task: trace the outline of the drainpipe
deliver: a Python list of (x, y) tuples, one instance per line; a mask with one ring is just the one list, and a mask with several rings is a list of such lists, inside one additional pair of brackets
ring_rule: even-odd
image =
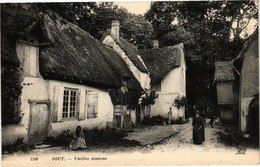
[(241, 111), (242, 113), (241, 108), (241, 92), (242, 86), (241, 82), (242, 84), (241, 80), (242, 82), (241, 73), (239, 73), (239, 72), (235, 67), (234, 65), (233, 68), (235, 71), (239, 76), (239, 83), (240, 81), (239, 86), (239, 94), (238, 92), (239, 96), (238, 98), (239, 100), (239, 132), (241, 132), (241, 113), (242, 115)]

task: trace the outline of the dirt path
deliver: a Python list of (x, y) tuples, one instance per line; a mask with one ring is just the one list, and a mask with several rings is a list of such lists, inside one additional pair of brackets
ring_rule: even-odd
[[(205, 142), (201, 145), (194, 145), (192, 142), (192, 126), (190, 121), (189, 123), (181, 125), (174, 125), (155, 127), (149, 127), (148, 129), (138, 130), (135, 131), (128, 137), (132, 139), (135, 138), (147, 145), (145, 146), (117, 147), (90, 147), (89, 149), (77, 151), (71, 151), (70, 149), (61, 147), (53, 147), (41, 149), (35, 149), (27, 153), (16, 153), (12, 155), (6, 155), (2, 156), (4, 162), (11, 166), (10, 163), (24, 161), (37, 165), (36, 162), (31, 162), (31, 157), (38, 157), (38, 163), (62, 163), (59, 161), (52, 161), (53, 157), (63, 157), (66, 159), (62, 162), (72, 163), (74, 167), (76, 162), (80, 165), (148, 165), (197, 165), (201, 164), (205, 165), (214, 164), (255, 164), (259, 163), (259, 149), (247, 149), (245, 154), (237, 154), (237, 147), (229, 147), (218, 142), (216, 132), (221, 130), (218, 128), (213, 128), (205, 127)], [(160, 133), (165, 128), (169, 130), (165, 130), (169, 135), (176, 133), (171, 137), (166, 139), (155, 144), (148, 144), (160, 139), (165, 136), (166, 133)], [(108, 159), (105, 162), (101, 160), (99, 161), (90, 160), (94, 157), (104, 157)], [(75, 160), (75, 157), (86, 157), (90, 159), (86, 161), (79, 161)], [(151, 138), (151, 136), (155, 136), (158, 134), (162, 135), (158, 138), (155, 137)], [(151, 135), (152, 132), (155, 135)], [(146, 137), (150, 135), (150, 137)]]
[(192, 139), (192, 127), (191, 122), (184, 125), (176, 125), (176, 129), (180, 131), (180, 133), (161, 144), (153, 147), (151, 153), (155, 154), (162, 153), (168, 155), (171, 160), (175, 160), (176, 164), (196, 165), (225, 164), (259, 164), (259, 149), (246, 148), (245, 154), (237, 154), (237, 148), (235, 147), (227, 146), (222, 143), (218, 141), (218, 135), (215, 133), (223, 130), (220, 128), (215, 128), (205, 127), (205, 142), (201, 145), (197, 145), (193, 144)]

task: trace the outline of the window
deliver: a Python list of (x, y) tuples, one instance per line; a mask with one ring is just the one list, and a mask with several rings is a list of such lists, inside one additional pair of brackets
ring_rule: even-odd
[(88, 119), (93, 118), (97, 118), (98, 112), (98, 92), (94, 91), (92, 91), (88, 90), (87, 93), (87, 117)]
[(63, 104), (62, 115), (63, 118), (72, 118), (74, 117), (75, 119), (76, 115), (77, 99), (77, 93), (78, 95), (77, 91), (79, 90), (75, 89), (64, 88)]

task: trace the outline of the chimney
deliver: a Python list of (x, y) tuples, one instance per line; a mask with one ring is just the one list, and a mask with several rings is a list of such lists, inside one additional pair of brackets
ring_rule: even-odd
[(113, 20), (111, 24), (111, 34), (113, 38), (119, 41), (119, 28), (120, 22), (117, 20)]
[(106, 34), (109, 35), (110, 35), (111, 29), (106, 29)]
[(159, 41), (157, 40), (153, 40), (153, 48), (155, 49), (159, 48)]

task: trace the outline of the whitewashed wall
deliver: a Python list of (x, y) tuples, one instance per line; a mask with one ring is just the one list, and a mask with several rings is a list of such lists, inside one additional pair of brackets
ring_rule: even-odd
[(246, 132), (247, 130), (247, 119), (249, 112), (249, 105), (251, 101), (252, 101), (254, 97), (250, 97), (248, 98), (241, 98), (241, 107), (240, 124), (241, 132)]
[[(80, 114), (84, 114), (85, 118), (84, 120), (78, 120), (78, 119), (67, 121), (63, 121), (62, 118), (57, 122), (52, 122), (51, 120), (50, 129), (51, 129), (48, 136), (56, 136), (60, 134), (65, 130), (70, 130), (72, 134), (78, 125), (85, 129), (89, 129), (96, 128), (101, 129), (106, 127), (107, 122), (113, 122), (113, 105), (108, 92), (104, 90), (101, 90), (94, 88), (82, 85), (69, 83), (65, 82), (50, 80), (46, 80), (39, 78), (25, 77), (24, 79), (22, 92), (21, 99), (21, 109), (23, 117), (20, 124), (16, 125), (10, 125), (2, 127), (2, 141), (3, 145), (14, 143), (18, 137), (24, 137), (24, 142), (28, 142), (28, 132), (30, 113), (30, 105), (27, 100), (51, 100), (51, 116), (53, 113), (54, 103), (56, 96), (54, 96), (54, 86), (59, 86), (63, 90), (64, 87), (73, 88), (77, 89), (81, 92), (78, 104), (79, 112)], [(86, 106), (85, 101), (85, 93), (87, 90), (98, 91), (98, 114), (97, 118), (87, 119), (87, 113), (85, 109)], [(62, 100), (59, 105), (60, 110), (58, 112), (58, 116), (61, 117), (62, 115)], [(61, 99), (63, 99), (63, 91), (59, 91)]]
[(171, 106), (172, 108), (172, 119), (176, 119), (175, 120), (179, 117), (184, 117), (184, 108), (178, 110), (177, 108), (173, 106), (173, 103), (176, 97), (182, 94), (183, 94), (181, 90), (183, 86), (182, 86), (180, 78), (180, 73), (181, 69), (180, 67), (174, 69), (164, 77), (164, 78), (161, 82), (161, 91), (156, 91), (157, 95), (158, 93), (158, 98), (156, 99), (155, 104), (151, 106), (151, 116), (153, 116), (160, 115), (164, 117), (168, 117), (168, 113)]
[[(17, 42), (16, 51), (20, 61), (24, 70), (22, 85), (22, 93), (20, 97), (21, 104), (20, 109), (22, 117), (20, 124), (3, 126), (2, 129), (2, 141), (3, 145), (10, 144), (14, 143), (17, 139), (22, 137), (25, 143), (28, 142), (28, 135), (30, 120), (30, 105), (29, 100), (43, 101), (50, 101), (50, 116), (49, 131), (48, 136), (57, 136), (65, 130), (69, 129), (74, 133), (76, 126), (80, 125), (83, 129), (87, 128), (88, 129), (94, 128), (96, 127), (100, 129), (106, 127), (107, 122), (113, 122), (113, 105), (109, 95), (108, 91), (94, 88), (83, 85), (64, 82), (52, 80), (46, 80), (42, 78), (39, 72), (39, 65), (38, 57), (39, 51), (38, 47), (33, 44), (28, 43), (24, 41)], [(63, 95), (64, 91), (64, 87), (77, 89), (79, 91), (78, 102), (78, 108), (80, 120), (76, 119), (68, 121), (63, 121), (62, 116)], [(88, 119), (86, 109), (86, 90), (96, 91), (98, 94), (98, 113), (97, 118)], [(57, 120), (54, 122), (53, 115), (57, 112)]]
[(168, 73), (163, 79), (161, 82), (161, 91), (157, 91), (155, 92), (159, 95), (155, 102), (155, 104), (151, 106), (151, 116), (161, 115), (161, 116), (169, 118), (167, 113), (170, 111), (170, 107), (172, 107), (172, 118), (170, 119), (176, 120), (180, 118), (183, 120), (185, 119), (185, 107), (183, 107), (178, 110), (174, 105), (174, 101), (178, 96), (182, 97), (186, 97), (186, 66), (183, 49), (183, 44), (180, 44), (173, 47), (180, 49), (181, 51), (181, 55), (180, 53), (181, 58), (181, 62), (179, 67), (175, 68)]
[[(55, 87), (59, 86), (62, 91), (61, 91), (63, 94), (64, 87), (78, 89), (80, 93), (79, 96), (80, 96), (79, 101), (78, 107), (79, 109), (79, 115), (83, 115), (83, 120), (75, 120), (63, 121), (62, 118), (62, 110), (61, 108), (58, 112), (58, 122), (56, 122), (52, 123), (51, 132), (51, 136), (55, 136), (63, 132), (63, 131), (68, 129), (73, 132), (75, 131), (76, 126), (80, 126), (84, 129), (86, 129), (99, 128), (97, 129), (105, 128), (107, 124), (105, 123), (114, 121), (113, 120), (113, 105), (108, 92), (107, 91), (94, 88), (82, 85), (75, 84), (71, 83), (56, 81), (51, 80), (53, 81), (49, 81), (50, 94), (50, 98), (53, 103), (55, 99), (54, 93)], [(87, 118), (86, 105), (85, 103), (86, 93), (87, 90), (96, 91), (98, 92), (98, 113), (97, 118)], [(54, 110), (53, 106), (52, 105), (52, 110)], [(59, 106), (61, 105), (63, 104), (59, 104)]]
[(43, 78), (33, 77), (25, 77), (22, 83), (23, 89), (22, 87), (21, 101), (21, 105), (20, 109), (22, 117), (20, 124), (16, 125), (9, 125), (2, 127), (2, 142), (3, 144), (14, 143), (17, 139), (18, 137), (22, 137), (24, 138), (24, 142), (28, 142), (28, 131), (30, 115), (30, 105), (28, 101), (29, 100), (48, 100), (49, 98), (48, 85), (48, 81), (41, 79)]

